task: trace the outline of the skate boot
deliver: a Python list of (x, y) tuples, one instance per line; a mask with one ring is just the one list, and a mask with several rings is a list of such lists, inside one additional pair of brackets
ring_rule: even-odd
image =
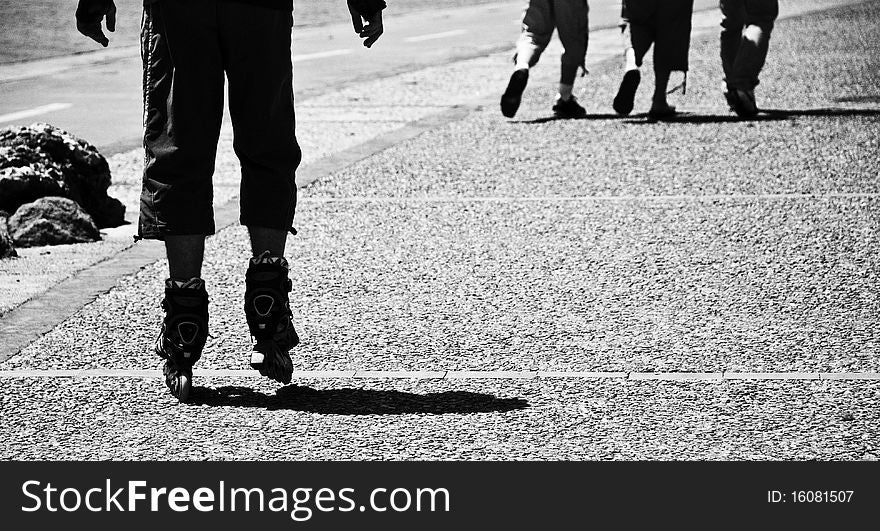
[(282, 257), (273, 257), (266, 251), (259, 256), (251, 259), (246, 276), (245, 313), (250, 331), (256, 342), (253, 348), (250, 365), (263, 375), (281, 383), (289, 384), (292, 378), (292, 363), (288, 351), (300, 342), (293, 325), (288, 295), (293, 286), (288, 276), (288, 262)]
[(163, 371), (166, 385), (174, 396), (181, 402), (187, 402), (191, 390), (192, 378), (192, 367), (200, 357), (208, 336), (208, 297), (203, 280), (194, 278), (188, 281), (166, 280), (165, 296), (162, 302), (165, 315), (155, 347), (156, 354), (165, 360)]

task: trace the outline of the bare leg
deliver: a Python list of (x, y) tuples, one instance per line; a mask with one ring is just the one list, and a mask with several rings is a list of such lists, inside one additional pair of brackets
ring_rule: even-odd
[(559, 83), (558, 88), (558, 98), (564, 101), (568, 101), (571, 98), (573, 89), (573, 84), (563, 83)]
[(675, 107), (668, 104), (666, 96), (671, 71), (667, 69), (657, 69), (655, 66), (655, 90), (654, 92), (652, 106), (648, 114), (649, 118), (656, 119), (662, 119), (672, 117), (676, 112)]
[(267, 250), (271, 256), (280, 257), (284, 257), (287, 236), (287, 232), (284, 230), (250, 226), (248, 230), (250, 238), (253, 256), (256, 257)]
[(169, 262), (169, 276), (174, 279), (185, 280), (200, 277), (205, 245), (205, 235), (174, 235), (165, 237), (166, 254)]
[(668, 88), (668, 84), (671, 72), (668, 70), (663, 70), (655, 69), (655, 88), (653, 98), (653, 103), (652, 107), (656, 109), (668, 108), (669, 106), (666, 99), (666, 95)]

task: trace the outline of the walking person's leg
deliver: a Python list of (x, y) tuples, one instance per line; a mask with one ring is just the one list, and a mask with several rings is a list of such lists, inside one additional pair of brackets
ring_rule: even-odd
[(731, 88), (728, 81), (733, 74), (733, 66), (736, 60), (742, 38), (746, 17), (745, 5), (744, 0), (720, 0), (720, 8), (722, 16), (720, 39), (720, 56), (728, 90)]
[(689, 67), (689, 49), (692, 24), (693, 0), (664, 0), (656, 12), (656, 26), (657, 30), (654, 48), (654, 57), (655, 87), (649, 116), (653, 118), (662, 118), (671, 116), (676, 113), (675, 107), (667, 102), (668, 87), (670, 76), (673, 71), (687, 72)]
[(522, 24), (522, 32), (516, 44), (515, 67), (500, 103), (502, 114), (509, 118), (514, 117), (521, 103), (522, 94), (528, 82), (530, 68), (536, 65), (550, 40), (555, 26), (551, 0), (530, 0), (524, 10)]
[(164, 309), (165, 315), (155, 347), (156, 353), (166, 360), (163, 368), (166, 384), (174, 395), (182, 401), (187, 400), (191, 384), (192, 367), (199, 359), (208, 335), (208, 298), (201, 272), (205, 237), (214, 233), (212, 176), (223, 108), (223, 73), (214, 25), (213, 1), (195, 0), (187, 3), (159, 2), (145, 5), (144, 24), (142, 31), (142, 56), (144, 63), (144, 143), (146, 155), (138, 235), (143, 238), (164, 240), (169, 264), (169, 276), (165, 283)]
[(241, 223), (248, 228), (252, 253), (246, 275), (245, 311), (251, 335), (256, 339), (250, 364), (262, 374), (285, 384), (291, 381), (292, 365), (288, 351), (300, 342), (293, 325), (288, 293), (292, 288), (285, 252), (287, 233), (292, 230), (296, 199), (295, 171), (301, 159), (301, 152), (295, 136), (295, 123), (291, 53), (292, 13), (288, 10), (274, 9), (236, 2), (219, 2), (218, 6), (221, 43), (228, 81), (229, 104), (234, 132), (234, 148), (242, 167), (241, 200)]
[(586, 71), (585, 63), (589, 39), (589, 6), (587, 0), (554, 0), (554, 8), (557, 31), (564, 50), (561, 59), (561, 70), (557, 96), (553, 109), (556, 116), (567, 118), (579, 118), (586, 115), (585, 110), (577, 102), (577, 98), (572, 93), (575, 80), (579, 69)]
[(728, 79), (728, 85), (736, 91), (736, 98), (739, 103), (738, 108), (744, 109), (746, 115), (754, 115), (759, 111), (755, 100), (754, 89), (759, 83), (759, 75), (764, 66), (769, 48), (769, 42), (773, 27), (778, 14), (778, 0), (745, 0), (745, 24), (737, 54)]
[(656, 33), (654, 25), (650, 23), (656, 8), (656, 0), (623, 0), (621, 8), (621, 21), (620, 25), (624, 51), (625, 69), (623, 78), (613, 101), (612, 108), (620, 115), (628, 115), (633, 109), (635, 95), (641, 80), (640, 66), (642, 66), (644, 57), (654, 42)]
[(759, 82), (759, 75), (765, 63), (769, 47), (770, 36), (778, 13), (778, 0), (721, 0), (723, 18), (721, 40), (721, 56), (727, 88), (725, 96), (730, 107), (741, 117), (754, 117), (758, 112), (754, 91)]

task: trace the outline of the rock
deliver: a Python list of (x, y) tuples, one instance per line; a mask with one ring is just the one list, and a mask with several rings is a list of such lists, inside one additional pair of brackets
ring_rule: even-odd
[(9, 232), (15, 245), (21, 247), (80, 243), (100, 240), (100, 233), (88, 213), (73, 200), (61, 197), (46, 197), (22, 206), (7, 220)]
[(94, 146), (62, 130), (47, 124), (39, 123), (30, 126), (0, 129), (0, 209), (14, 211), (22, 205), (43, 197), (54, 196), (66, 197), (78, 203), (92, 218), (99, 228), (123, 225), (125, 209), (121, 202), (106, 195), (111, 181), (110, 169), (106, 160)]
[(0, 211), (0, 259), (14, 257), (18, 256), (14, 248), (12, 239), (8, 231), (7, 222), (8, 215), (5, 211)]

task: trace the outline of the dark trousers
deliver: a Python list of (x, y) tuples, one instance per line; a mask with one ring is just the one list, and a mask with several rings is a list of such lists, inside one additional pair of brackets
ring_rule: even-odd
[(765, 63), (769, 47), (770, 36), (779, 11), (778, 0), (719, 0), (723, 18), (720, 45), (721, 59), (727, 85), (733, 88), (751, 90), (760, 83), (758, 77)]
[(141, 238), (162, 239), (167, 235), (214, 234), (212, 179), (224, 105), (224, 73), (228, 83), (229, 107), (234, 133), (234, 150), (241, 163), (241, 221), (243, 225), (290, 230), (296, 205), (295, 171), (302, 157), (295, 135), (291, 50), (292, 12), (237, 2), (219, 2), (215, 0), (161, 0), (145, 6), (142, 33), (142, 56), (144, 64), (144, 143), (146, 155), (139, 228)]

